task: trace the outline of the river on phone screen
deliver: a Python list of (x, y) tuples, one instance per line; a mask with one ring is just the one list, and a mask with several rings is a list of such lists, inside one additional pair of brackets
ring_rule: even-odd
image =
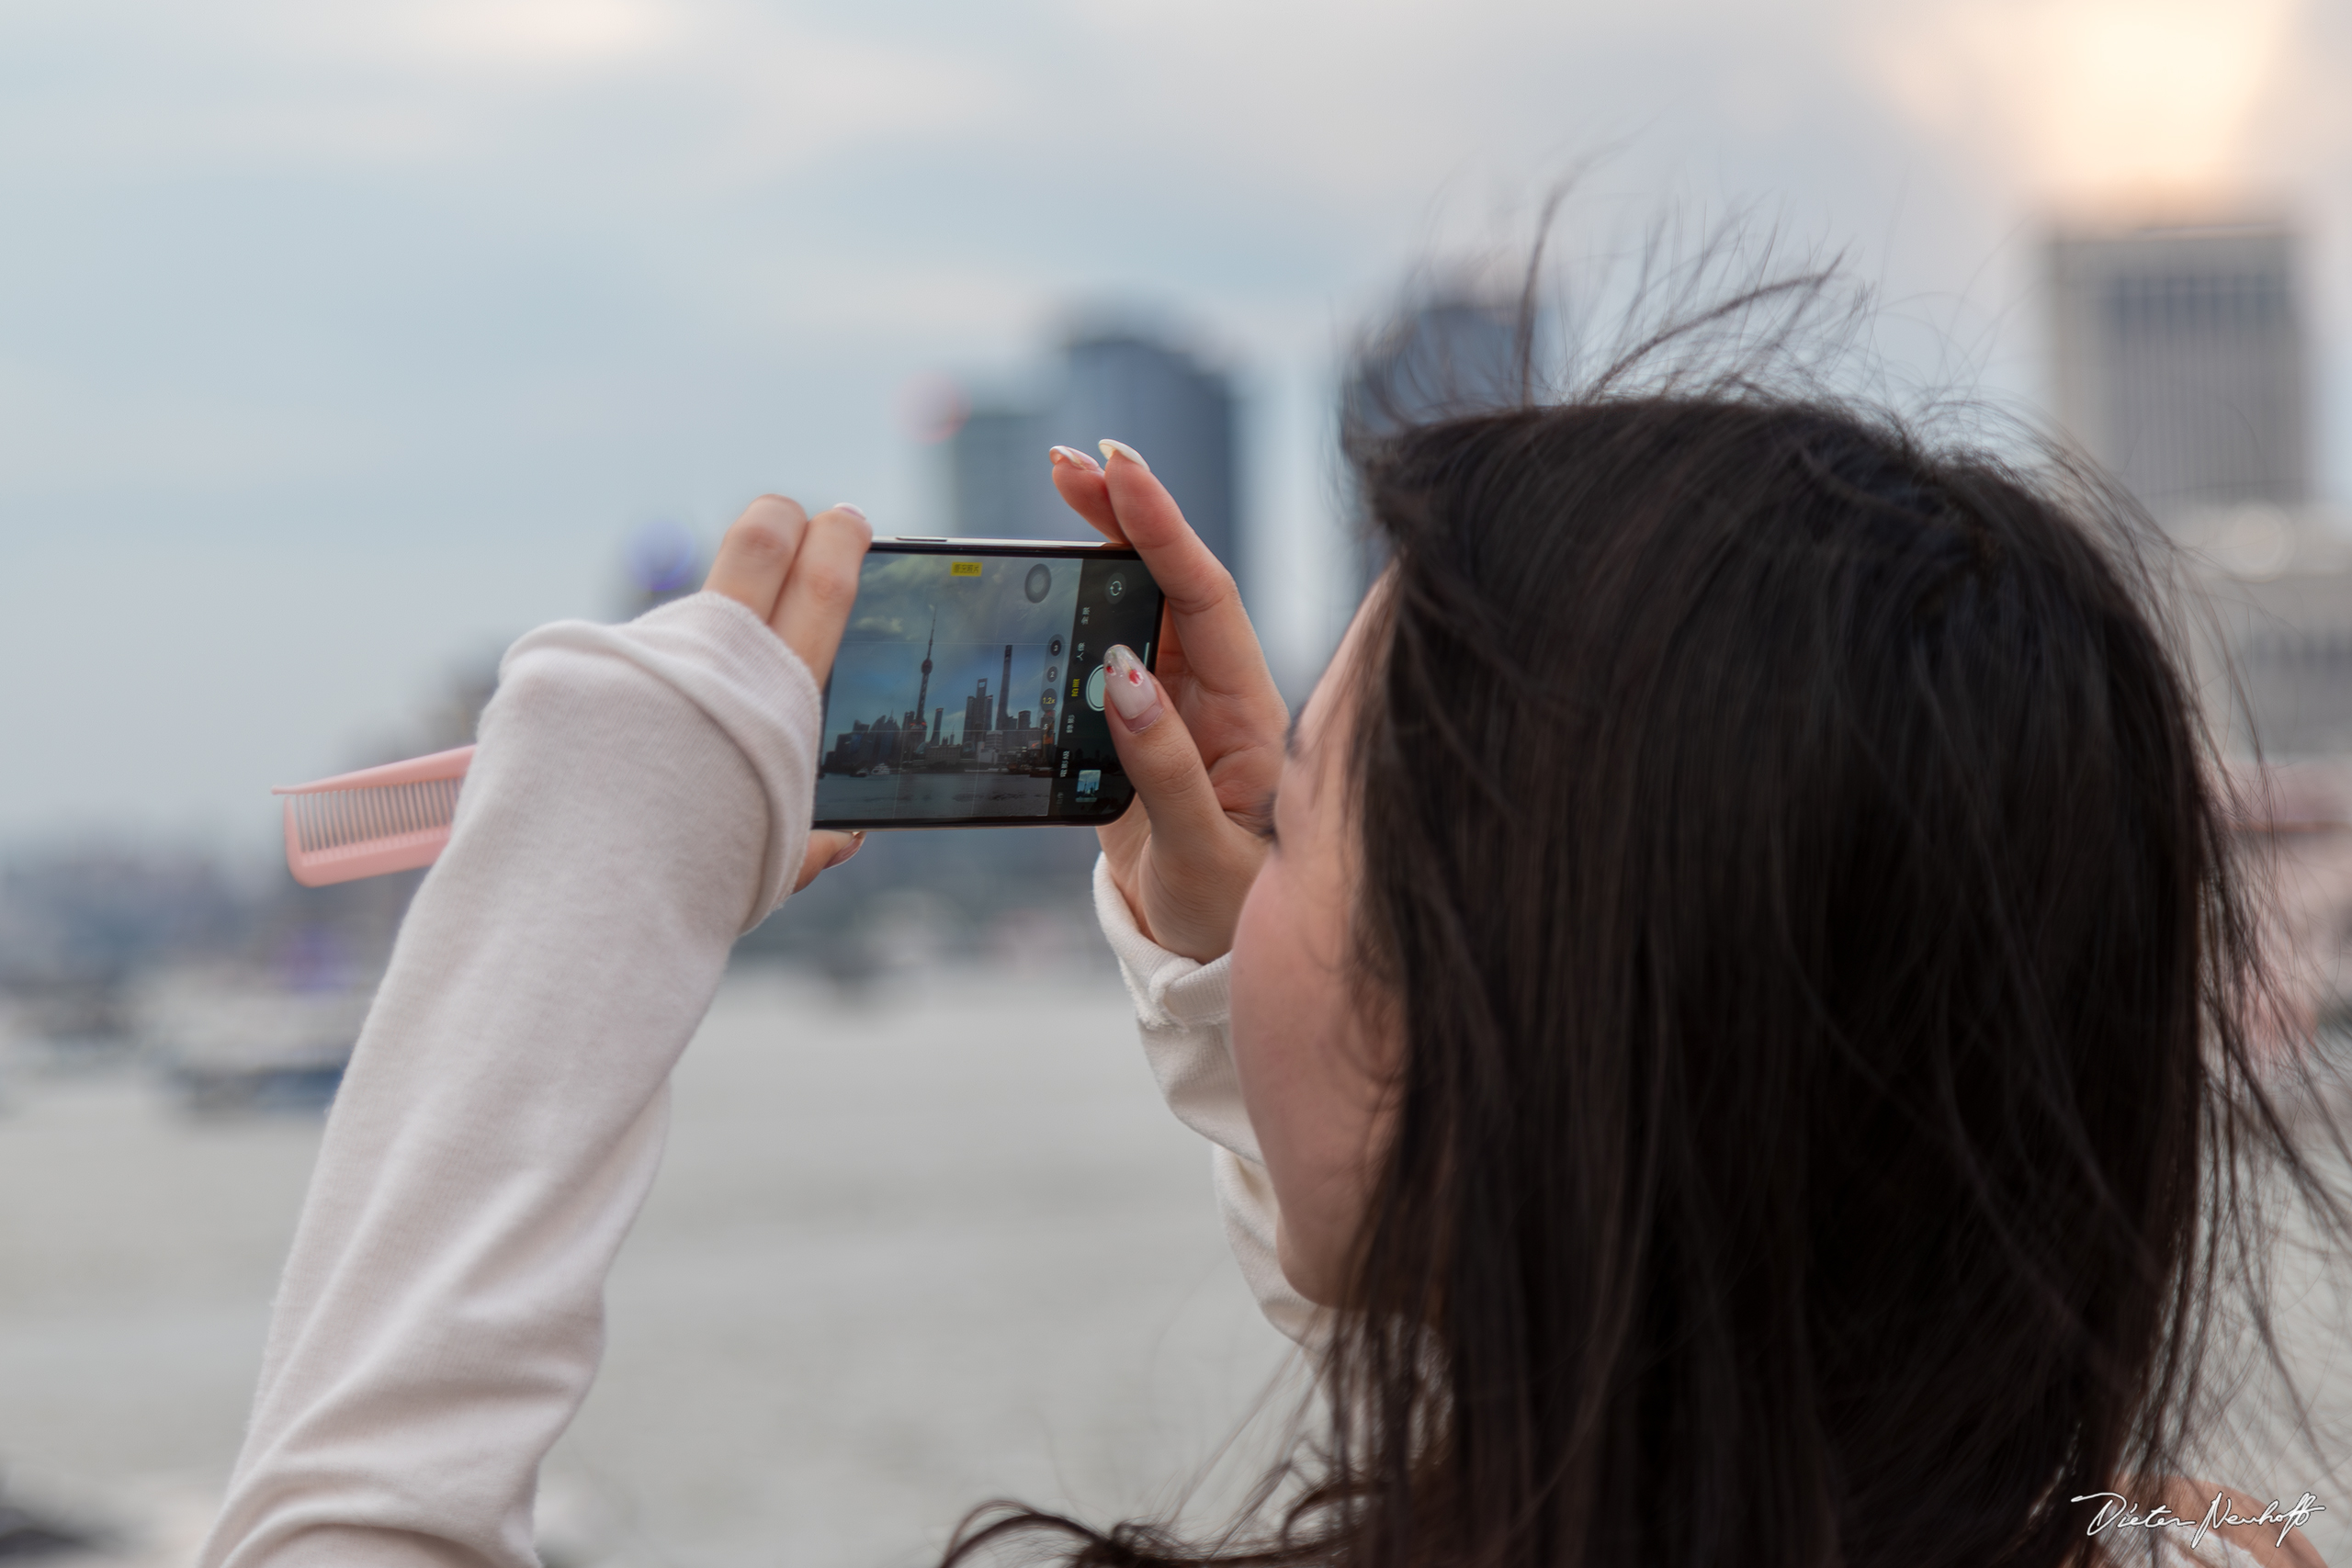
[[(543, 1472), (541, 1531), (550, 1564), (922, 1564), (969, 1506), (1003, 1495), (1108, 1521), (1159, 1506), (1210, 1459), (1274, 1377), (1291, 1348), (1262, 1321), (1229, 1258), (1213, 1201), (1206, 1145), (1168, 1115), (1142, 1056), (1125, 989), (1092, 954), (1041, 962), (1012, 940), (998, 959), (895, 971), (857, 995), (787, 967), (734, 971), (676, 1072), (665, 1166), (610, 1280), (607, 1358), (596, 1388)], [(114, 1532), (114, 1554), (77, 1562), (185, 1565), (219, 1501), (253, 1392), (272, 1292), (321, 1132), (316, 1113), (197, 1117), (152, 1068), (64, 1066), (22, 1051), (0, 1055), (0, 1482), (6, 1501)]]
[(864, 777), (836, 774), (820, 777), (815, 795), (818, 819), (865, 819), (891, 817), (911, 819), (958, 817), (1043, 817), (1049, 811), (1053, 781), (1023, 774), (971, 773), (908, 773)]

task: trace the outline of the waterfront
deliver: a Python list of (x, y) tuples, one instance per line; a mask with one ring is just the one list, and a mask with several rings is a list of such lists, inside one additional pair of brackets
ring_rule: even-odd
[(816, 795), (820, 820), (888, 818), (915, 818), (958, 816), (1044, 817), (1049, 809), (1054, 780), (1023, 773), (962, 772), (935, 773), (908, 773), (865, 777), (829, 773), (819, 780)]
[[(990, 961), (888, 971), (856, 993), (779, 967), (738, 970), (679, 1070), (666, 1168), (611, 1282), (611, 1347), (601, 1383), (548, 1467), (541, 1518), (551, 1563), (565, 1568), (924, 1564), (967, 1506), (1004, 1494), (1102, 1520), (1165, 1506), (1240, 1424), (1287, 1358), (1237, 1281), (1212, 1209), (1203, 1147), (1164, 1112), (1137, 1048), (1125, 996), (1094, 949), (1040, 941)], [(20, 1058), (0, 1087), (0, 1472), (18, 1501), (117, 1533), (111, 1568), (184, 1564), (219, 1495), (249, 1398), (272, 1288), (316, 1145), (319, 1121), (300, 1114), (193, 1117), (171, 1084), (130, 1060), (78, 1072)], [(2283, 1404), (2256, 1386), (2234, 1406), (2239, 1441), (2215, 1443), (2209, 1476), (2324, 1505), (2308, 1532), (2330, 1562), (2352, 1562), (2352, 1472), (2324, 1473), (2280, 1432)], [(2342, 1301), (2317, 1283), (2290, 1222), (2278, 1265), (2282, 1332), (2330, 1457), (2352, 1451), (2352, 1359)]]
[[(679, 1072), (666, 1168), (612, 1281), (610, 1351), (599, 1388), (548, 1465), (544, 1524), (564, 1564), (919, 1563), (971, 1504), (1005, 1494), (1105, 1518), (1155, 1506), (1211, 1456), (1272, 1377), (1288, 1347), (1261, 1321), (1227, 1259), (1201, 1145), (1162, 1109), (1138, 1050), (1125, 993), (1102, 966), (902, 971), (858, 1000), (785, 971), (734, 975)], [(318, 1136), (314, 1117), (191, 1118), (145, 1074), (119, 1068), (74, 1076), (17, 1070), (0, 1125), (0, 1470), (19, 1499), (116, 1527), (132, 1561), (181, 1562), (225, 1480), (258, 1358), (266, 1306)]]

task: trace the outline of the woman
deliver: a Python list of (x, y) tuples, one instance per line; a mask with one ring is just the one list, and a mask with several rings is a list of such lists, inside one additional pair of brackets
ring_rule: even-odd
[[(1008, 1546), (1092, 1563), (2032, 1565), (2184, 1557), (2187, 1530), (2090, 1533), (2103, 1493), (2197, 1517), (2216, 1489), (2178, 1479), (2209, 1315), (2256, 1142), (2299, 1164), (2248, 1070), (2239, 1023), (2252, 974), (2199, 728), (2118, 536), (1986, 460), (1935, 454), (1850, 411), (1748, 395), (1595, 399), (1429, 425), (1363, 453), (1366, 494), (1392, 562), (1293, 731), (1231, 584), (1136, 454), (1055, 452), (1055, 482), (1077, 511), (1141, 551), (1170, 603), (1159, 680), (1117, 656), (1113, 730), (1142, 805), (1105, 834), (1096, 894), (1170, 1105), (1218, 1145), (1218, 1189), (1240, 1262), (1272, 1319), (1319, 1356), (1326, 1423), (1276, 1517), (1196, 1549), (1139, 1526), (1103, 1534), (1017, 1509), (975, 1523), (952, 1560)], [(546, 627), (510, 653), (450, 850), (420, 894), (330, 1127), (275, 1322), (254, 1427), (205, 1563), (528, 1563), (531, 1478), (594, 1373), (603, 1277), (659, 1157), (663, 1086), (738, 931), (846, 847), (807, 832), (818, 692), (848, 608), (864, 520), (767, 499), (731, 529), (705, 593), (622, 628)], [(2315, 1564), (2293, 1534), (2226, 1522), (2195, 1544), (2210, 1562)]]

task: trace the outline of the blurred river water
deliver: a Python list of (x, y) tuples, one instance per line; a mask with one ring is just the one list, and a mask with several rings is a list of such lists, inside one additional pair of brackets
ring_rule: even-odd
[[(1141, 1056), (1125, 993), (1106, 967), (964, 964), (894, 974), (856, 993), (781, 968), (738, 969), (678, 1071), (666, 1168), (611, 1281), (609, 1352), (599, 1385), (546, 1470), (541, 1530), (552, 1564), (920, 1564), (973, 1504), (1007, 1495), (1106, 1521), (1172, 1505), (1277, 1382), (1284, 1391), (1251, 1427), (1261, 1448), (1297, 1396), (1286, 1343), (1262, 1322), (1229, 1261), (1211, 1198), (1205, 1148), (1164, 1111)], [(159, 1077), (130, 1063), (78, 1071), (22, 1060), (0, 1085), (0, 1478), (12, 1500), (106, 1533), (116, 1562), (185, 1562), (218, 1500), (239, 1440), (275, 1285), (322, 1124), (300, 1113), (200, 1117)], [(1202, 1498), (1226, 1497), (1248, 1468), (1248, 1444), (1213, 1476)]]
[[(1138, 1049), (1128, 998), (1104, 962), (1041, 938), (993, 959), (888, 970), (850, 987), (776, 964), (738, 966), (677, 1072), (666, 1167), (611, 1281), (609, 1351), (601, 1382), (545, 1471), (540, 1525), (550, 1567), (925, 1564), (968, 1507), (1006, 1495), (1103, 1523), (1192, 1502), (1193, 1520), (1215, 1520), (1277, 1444), (1301, 1388), (1291, 1348), (1262, 1322), (1228, 1258), (1210, 1195), (1206, 1150), (1164, 1110)], [(187, 1562), (219, 1501), (250, 1398), (272, 1292), (322, 1125), (299, 1111), (204, 1115), (181, 1066), (18, 1054), (0, 1087), (0, 1496), (105, 1537), (107, 1551), (45, 1562), (163, 1568)], [(2310, 1246), (2308, 1227), (2283, 1214), (2273, 1297), (2284, 1349), (2312, 1408), (2321, 1458), (2296, 1443), (2274, 1384), (2255, 1376), (2211, 1433), (2205, 1475), (2291, 1502), (2308, 1489), (2325, 1508), (2307, 1531), (2330, 1562), (2352, 1563), (2352, 1349), (2343, 1258)]]

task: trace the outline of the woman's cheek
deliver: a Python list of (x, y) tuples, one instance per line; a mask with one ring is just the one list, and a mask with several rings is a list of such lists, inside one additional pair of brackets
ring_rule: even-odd
[(1351, 1127), (1351, 1086), (1330, 1080), (1336, 1036), (1344, 1037), (1348, 1003), (1329, 953), (1317, 951), (1312, 909), (1300, 908), (1278, 854), (1261, 874), (1238, 921), (1231, 975), (1231, 1047), (1242, 1098), (1283, 1216), (1282, 1261), (1294, 1286), (1315, 1300), (1328, 1300), (1349, 1235), (1353, 1159), (1346, 1156), (1361, 1140)]
[(1245, 1103), (1256, 1125), (1259, 1109), (1252, 1102), (1252, 1085), (1263, 1077), (1256, 1068), (1261, 1043), (1281, 1034), (1283, 999), (1279, 988), (1263, 985), (1263, 977), (1281, 972), (1282, 921), (1271, 918), (1272, 907), (1280, 900), (1275, 886), (1280, 874), (1275, 860), (1270, 860), (1255, 881), (1237, 920), (1231, 965), (1230, 1043)]
[(1301, 1016), (1295, 931), (1289, 915), (1285, 869), (1280, 854), (1271, 857), (1256, 880), (1237, 922), (1231, 974), (1230, 1043), (1243, 1100), (1279, 1199), (1288, 1208), (1295, 1194), (1290, 1190), (1295, 1096), (1284, 1091), (1297, 1064), (1284, 1059), (1298, 1043), (1300, 1027), (1308, 1021)]

